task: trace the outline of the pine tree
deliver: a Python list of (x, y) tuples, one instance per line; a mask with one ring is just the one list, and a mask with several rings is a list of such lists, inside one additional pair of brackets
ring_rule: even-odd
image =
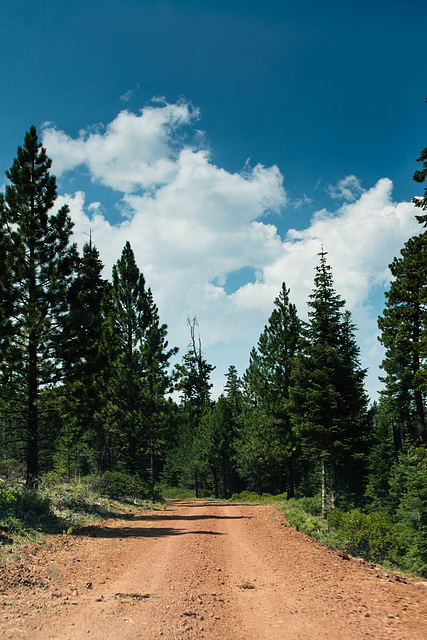
[(229, 498), (238, 480), (234, 467), (234, 460), (237, 430), (242, 406), (241, 382), (238, 377), (236, 368), (231, 364), (226, 375), (227, 379), (225, 387), (225, 393), (220, 395), (215, 403), (206, 406), (202, 417), (202, 421), (208, 444), (208, 462), (212, 476), (214, 492), (215, 497)]
[(322, 250), (316, 272), (313, 292), (310, 297), (309, 323), (306, 328), (302, 354), (298, 356), (293, 371), (294, 384), (291, 389), (293, 414), (299, 436), (306, 452), (315, 460), (320, 460), (322, 465), (322, 506), (326, 509), (326, 495), (329, 488), (330, 507), (334, 507), (336, 503), (338, 483), (337, 478), (338, 467), (348, 463), (352, 455), (358, 451), (365, 434), (365, 429), (367, 398), (363, 388), (364, 371), (360, 366), (358, 349), (354, 337), (354, 328), (347, 313), (343, 315), (344, 302), (334, 289), (332, 271), (326, 260), (326, 253)]
[(176, 365), (175, 370), (175, 374), (178, 380), (175, 388), (182, 393), (182, 401), (185, 407), (189, 404), (196, 413), (200, 415), (204, 405), (209, 400), (212, 384), (210, 381), (210, 376), (215, 367), (207, 362), (203, 355), (200, 336), (197, 342), (196, 338), (195, 329), (197, 325), (197, 319), (190, 320), (188, 317), (187, 321), (190, 331), (190, 343), (186, 353), (183, 357), (183, 364)]
[(386, 393), (393, 401), (395, 409), (395, 419), (402, 430), (405, 426), (422, 442), (426, 441), (424, 397), (427, 386), (425, 382), (425, 359), (427, 355), (427, 314), (426, 310), (427, 296), (427, 231), (409, 239), (402, 250), (400, 258), (395, 258), (389, 267), (394, 279), (386, 295), (386, 305), (382, 316), (377, 320), (381, 333), (380, 340), (387, 351), (382, 366), (387, 375), (383, 379), (386, 385)]
[(178, 352), (177, 348), (168, 349), (167, 334), (167, 324), (160, 324), (158, 309), (154, 301), (151, 289), (147, 290), (147, 303), (149, 320), (144, 335), (144, 341), (142, 347), (142, 356), (145, 385), (145, 415), (149, 440), (150, 476), (151, 485), (154, 486), (158, 476), (158, 461), (165, 448), (165, 437), (168, 425), (168, 409), (165, 394), (171, 389), (172, 383), (168, 370), (170, 359)]
[(366, 493), (370, 510), (375, 511), (389, 511), (391, 506), (389, 494), (390, 490), (390, 479), (394, 463), (398, 462), (400, 444), (396, 443), (396, 434), (400, 437), (393, 428), (393, 403), (387, 396), (382, 395), (378, 404), (374, 403), (372, 410), (373, 427), (372, 432), (373, 441), (369, 454), (369, 472)]
[(64, 419), (67, 425), (67, 446), (94, 436), (98, 470), (102, 472), (107, 469), (107, 438), (105, 426), (106, 379), (112, 360), (111, 346), (109, 344), (105, 310), (107, 298), (111, 293), (111, 285), (102, 277), (103, 265), (97, 249), (90, 241), (83, 246), (82, 258), (80, 258), (76, 276), (69, 289), (68, 295), (70, 312), (66, 326), (66, 333), (64, 341), (64, 369), (67, 375), (66, 384), (62, 394)]
[(113, 446), (118, 465), (132, 473), (145, 474), (144, 462), (147, 445), (147, 436), (144, 417), (144, 366), (142, 349), (146, 330), (149, 323), (149, 310), (145, 280), (136, 263), (134, 254), (129, 242), (126, 242), (120, 258), (113, 267), (112, 280), (112, 291), (109, 314), (112, 331), (111, 336), (115, 353), (114, 361), (111, 367), (108, 392), (109, 396), (108, 407), (109, 430), (113, 432)]
[[(414, 172), (413, 178), (417, 183), (422, 184), (427, 178), (427, 146), (421, 152), (419, 157), (416, 161), (422, 163), (422, 169)], [(425, 211), (427, 210), (427, 185), (424, 192), (424, 197), (420, 198), (415, 197), (411, 200), (415, 205), (417, 207)], [(427, 213), (422, 215), (416, 216), (418, 222), (427, 226)]]
[(27, 438), (27, 485), (36, 487), (39, 468), (40, 389), (61, 379), (62, 372), (58, 349), (61, 340), (63, 319), (67, 312), (67, 291), (77, 258), (76, 246), (69, 243), (73, 226), (66, 205), (55, 214), (51, 213), (57, 196), (55, 177), (50, 175), (51, 162), (38, 139), (35, 126), (25, 136), (24, 146), (18, 148), (17, 156), (10, 170), (5, 173), (10, 183), (6, 186), (4, 202), (0, 205), (1, 251), (5, 254), (4, 273), (9, 282), (2, 277), (2, 296), (6, 295), (8, 303), (6, 323), (3, 319), (3, 351), (2, 374), (13, 394), (18, 394), (26, 406), (23, 416)]
[[(246, 407), (245, 416), (248, 432), (243, 436), (252, 442), (252, 450), (258, 461), (257, 478), (266, 477), (259, 467), (260, 454), (264, 447), (263, 441), (268, 443), (268, 447), (262, 455), (266, 468), (274, 469), (276, 476), (274, 483), (281, 491), (286, 486), (288, 499), (294, 496), (294, 480), (293, 465), (296, 448), (296, 440), (291, 418), (289, 403), (289, 392), (291, 384), (293, 363), (299, 347), (301, 324), (294, 305), (289, 301), (289, 292), (284, 282), (279, 295), (274, 301), (275, 307), (258, 341), (257, 349), (252, 351), (248, 370), (245, 375), (246, 388), (255, 401), (254, 416), (250, 415), (250, 408)], [(262, 431), (257, 435), (256, 431), (258, 425)], [(246, 443), (246, 456), (249, 452)]]
[(196, 493), (196, 497), (199, 497), (201, 485), (208, 465), (209, 445), (209, 431), (203, 418), (204, 413), (210, 410), (210, 390), (212, 386), (210, 379), (211, 374), (215, 367), (207, 362), (202, 350), (201, 338), (196, 339), (197, 318), (186, 319), (190, 330), (190, 343), (187, 350), (182, 359), (182, 364), (175, 365), (174, 374), (176, 382), (175, 389), (181, 393), (180, 421), (177, 445), (174, 456), (176, 467), (183, 472), (193, 476)]
[(3, 355), (6, 349), (8, 340), (13, 332), (13, 316), (12, 312), (15, 299), (15, 292), (12, 285), (13, 283), (12, 279), (11, 266), (12, 248), (10, 235), (5, 220), (5, 209), (4, 196), (0, 192), (0, 218), (1, 222), (0, 231), (0, 263), (2, 267), (0, 273), (0, 364)]
[(275, 300), (275, 307), (263, 332), (258, 340), (258, 350), (260, 357), (260, 372), (264, 382), (264, 389), (261, 397), (262, 403), (268, 413), (274, 420), (281, 451), (278, 462), (286, 479), (287, 497), (292, 498), (294, 494), (293, 462), (296, 446), (295, 434), (292, 423), (289, 404), (289, 395), (292, 382), (292, 370), (295, 358), (299, 348), (301, 325), (295, 306), (289, 301), (289, 290), (283, 282), (279, 296)]

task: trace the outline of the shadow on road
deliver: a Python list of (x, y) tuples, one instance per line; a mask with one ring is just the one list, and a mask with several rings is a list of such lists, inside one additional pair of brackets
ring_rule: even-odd
[(162, 514), (157, 513), (152, 515), (133, 515), (127, 516), (126, 520), (137, 521), (188, 521), (211, 520), (230, 520), (245, 519), (249, 516), (234, 516), (202, 515), (194, 515)]
[[(212, 500), (205, 501), (170, 499), (167, 502), (167, 506), (177, 511), (173, 513), (169, 512), (164, 508), (157, 508), (145, 513), (131, 513), (121, 518), (131, 522), (150, 522), (154, 523), (183, 522), (217, 520), (233, 520), (250, 519), (252, 516), (236, 515), (219, 515), (206, 513), (180, 514), (180, 508), (197, 509), (209, 507), (227, 507), (242, 506), (242, 503), (221, 502)], [(219, 532), (208, 530), (189, 530), (185, 528), (155, 526), (151, 527), (103, 526), (90, 525), (75, 531), (73, 535), (80, 536), (106, 538), (122, 538), (129, 537), (136, 538), (140, 537), (153, 538), (188, 534), (209, 535), (225, 535)], [(244, 506), (255, 506), (255, 502)]]
[(152, 528), (130, 527), (104, 527), (88, 526), (73, 532), (74, 536), (105, 538), (136, 538), (140, 537), (151, 538), (160, 538), (168, 536), (173, 536), (193, 534), (202, 535), (225, 535), (221, 533), (208, 530), (198, 530), (194, 531), (190, 530), (167, 527)]

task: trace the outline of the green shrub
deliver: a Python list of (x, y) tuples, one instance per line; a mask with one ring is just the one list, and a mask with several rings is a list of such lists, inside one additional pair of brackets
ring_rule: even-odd
[(10, 481), (14, 480), (15, 481), (19, 480), (25, 476), (26, 469), (25, 468), (25, 464), (13, 458), (6, 459), (0, 460), (0, 475), (6, 477)]
[(161, 493), (165, 498), (174, 499), (180, 499), (184, 500), (189, 499), (196, 499), (196, 493), (194, 489), (185, 488), (179, 487), (173, 487), (169, 485), (165, 484), (161, 484), (160, 489)]
[(396, 465), (390, 482), (392, 494), (399, 502), (396, 512), (396, 517), (401, 524), (402, 528), (405, 532), (405, 541), (407, 548), (405, 560), (405, 569), (427, 577), (427, 449), (425, 445), (411, 451), (407, 456), (401, 456), (399, 464)]
[(31, 519), (50, 515), (51, 511), (51, 503), (50, 498), (35, 490), (23, 489), (16, 497), (14, 509), (14, 515), (18, 518), (30, 520)]
[(346, 550), (353, 555), (359, 555), (375, 562), (381, 562), (388, 560), (395, 562), (403, 550), (402, 540), (400, 530), (387, 514), (381, 513), (374, 513), (366, 514), (357, 509), (348, 512), (344, 512), (334, 508), (328, 514), (327, 518), (328, 526), (336, 530), (339, 539)]
[(0, 485), (0, 515), (4, 516), (12, 511), (16, 500), (16, 492), (4, 485)]
[(47, 488), (51, 488), (59, 484), (64, 481), (67, 476), (67, 471), (63, 469), (59, 469), (57, 470), (53, 470), (45, 474), (41, 479), (40, 486)]
[(285, 514), (287, 523), (299, 531), (305, 533), (311, 537), (324, 540), (325, 542), (326, 524), (324, 520), (307, 512), (305, 508), (304, 500), (300, 499), (290, 499), (283, 502), (279, 507)]
[(230, 499), (231, 501), (254, 502), (261, 502), (262, 499), (261, 496), (255, 493), (247, 491), (241, 491), (243, 492), (233, 494)]
[(290, 505), (286, 505), (285, 511), (287, 523), (299, 531), (301, 531), (304, 527), (305, 523), (307, 519), (307, 514), (301, 509), (295, 506)]
[(297, 499), (298, 505), (300, 505), (303, 510), (308, 513), (314, 516), (322, 516), (322, 499), (320, 494), (315, 496), (309, 497), (302, 497)]
[(260, 495), (253, 492), (245, 491), (241, 491), (243, 492), (233, 494), (230, 499), (232, 501), (251, 502), (255, 502), (270, 503), (279, 502), (285, 500), (285, 494), (273, 495), (269, 493), (264, 493)]
[(107, 471), (101, 476), (98, 488), (101, 494), (105, 495), (112, 498), (136, 498), (144, 500), (160, 500), (160, 493), (158, 489), (153, 489), (145, 483), (142, 479), (137, 476), (133, 476), (125, 472), (113, 471)]

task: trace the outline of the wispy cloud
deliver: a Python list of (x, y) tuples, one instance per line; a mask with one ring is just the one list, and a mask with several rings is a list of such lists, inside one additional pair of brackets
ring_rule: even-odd
[(124, 102), (128, 102), (134, 98), (137, 90), (138, 90), (140, 86), (138, 82), (133, 89), (130, 89), (120, 96), (120, 100)]
[(305, 193), (302, 197), (293, 199), (289, 202), (289, 206), (294, 207), (292, 208), (298, 209), (302, 208), (304, 206), (310, 205), (313, 203), (313, 199), (308, 197)]
[(359, 180), (355, 175), (349, 175), (339, 181), (336, 186), (329, 185), (327, 191), (333, 199), (341, 199), (345, 200), (349, 202), (354, 202), (364, 191)]

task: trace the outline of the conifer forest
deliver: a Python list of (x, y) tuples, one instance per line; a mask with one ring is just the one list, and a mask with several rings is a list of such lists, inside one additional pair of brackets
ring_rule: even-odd
[[(36, 491), (46, 474), (58, 472), (68, 477), (113, 474), (134, 478), (149, 496), (158, 497), (165, 486), (194, 490), (196, 496), (226, 499), (243, 492), (278, 495), (284, 500), (303, 500), (315, 512), (337, 519), (349, 514), (374, 514), (398, 527), (404, 527), (409, 544), (407, 552), (418, 571), (427, 573), (427, 462), (425, 408), (427, 382), (427, 196), (413, 200), (418, 209), (419, 233), (408, 240), (389, 266), (392, 276), (378, 325), (384, 352), (380, 399), (371, 405), (363, 384), (366, 373), (361, 364), (355, 324), (336, 288), (326, 248), (320, 247), (306, 322), (300, 319), (285, 281), (277, 293), (273, 310), (249, 356), (249, 365), (241, 375), (230, 362), (222, 393), (215, 401), (211, 395), (213, 365), (208, 362), (203, 352), (203, 329), (194, 318), (188, 318), (188, 349), (182, 354), (168, 342), (168, 329), (161, 318), (152, 290), (137, 264), (131, 244), (127, 241), (109, 279), (103, 278), (103, 261), (91, 236), (80, 253), (73, 241), (73, 224), (67, 206), (56, 209), (56, 179), (50, 172), (51, 162), (39, 140), (35, 127), (31, 127), (9, 170), (4, 194), (0, 194), (0, 477), (20, 474), (28, 488)], [(421, 153), (414, 180), (422, 185), (427, 179), (427, 146)]]

